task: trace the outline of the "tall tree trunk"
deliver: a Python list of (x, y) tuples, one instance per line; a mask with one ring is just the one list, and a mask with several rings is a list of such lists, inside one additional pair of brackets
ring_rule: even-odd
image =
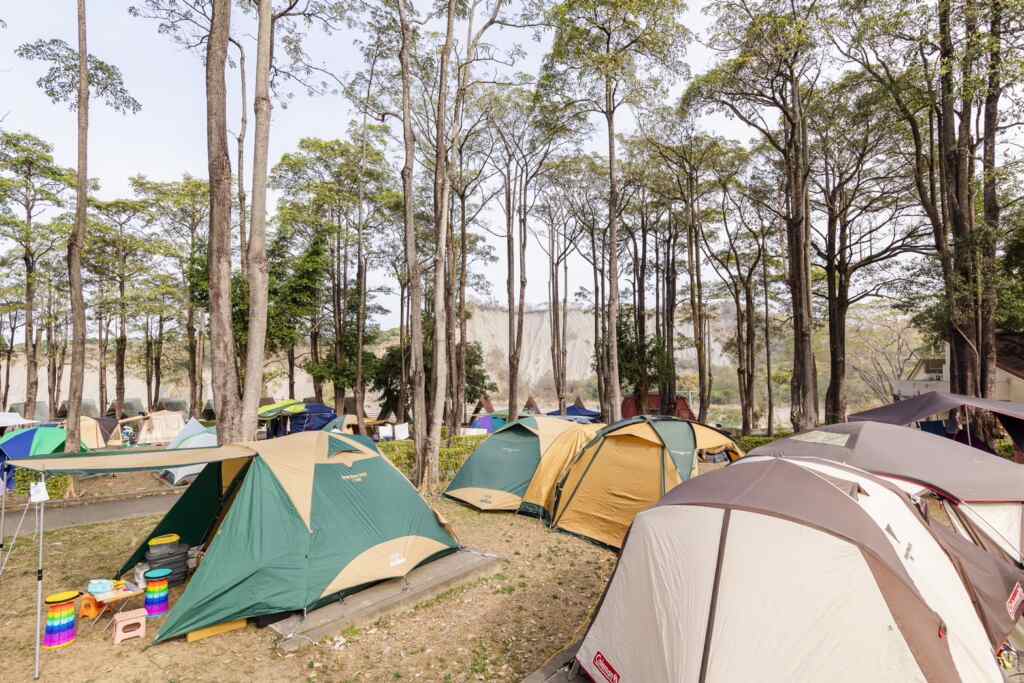
[(164, 317), (161, 313), (158, 317), (157, 335), (154, 347), (153, 369), (154, 378), (153, 401), (154, 406), (159, 409), (161, 402), (162, 366), (162, 355), (164, 335)]
[(981, 287), (980, 386), (982, 396), (992, 398), (997, 364), (995, 336), (995, 312), (997, 301), (994, 270), (996, 257), (996, 247), (1001, 229), (1001, 208), (998, 195), (996, 150), (999, 125), (999, 107), (1003, 87), (1001, 76), (1002, 62), (1003, 0), (989, 0), (989, 17), (987, 79), (984, 102), (983, 155), (982, 154), (984, 232), (980, 247), (980, 268), (983, 279)]
[(236, 356), (231, 315), (232, 178), (227, 140), (225, 71), (232, 5), (231, 0), (212, 0), (211, 27), (207, 42), (206, 75), (208, 164), (210, 190), (208, 270), (210, 306), (210, 341), (212, 357), (212, 385), (217, 416), (218, 440), (222, 445), (244, 439), (238, 382), (235, 370)]
[(287, 351), (287, 365), (288, 391), (287, 398), (293, 400), (295, 399), (295, 374), (296, 367), (295, 348), (295, 344), (289, 344)]
[(767, 397), (767, 436), (774, 436), (774, 398), (772, 372), (771, 345), (771, 337), (770, 333), (771, 323), (769, 300), (768, 255), (766, 240), (766, 236), (762, 235), (762, 285), (764, 309), (764, 332), (765, 366)]
[(617, 328), (619, 313), (618, 251), (619, 225), (619, 182), (617, 171), (615, 117), (613, 87), (610, 79), (605, 79), (605, 113), (608, 137), (609, 207), (607, 252), (609, 260), (608, 269), (608, 285), (609, 289), (606, 334), (606, 343), (608, 351), (607, 384), (609, 423), (621, 420), (621, 394)]
[[(23, 257), (25, 272), (25, 329), (24, 340), (26, 359), (26, 389), (24, 411), (24, 416), (28, 419), (34, 419), (38, 388), (38, 336), (35, 329), (35, 302), (36, 286), (35, 257), (31, 251), (26, 250)], [(27, 224), (31, 230), (31, 213), (27, 217)]]
[(786, 219), (789, 271), (789, 282), (792, 301), (793, 339), (793, 371), (791, 385), (791, 416), (794, 430), (798, 432), (809, 430), (817, 424), (818, 414), (816, 367), (812, 343), (812, 321), (810, 275), (810, 219), (807, 174), (808, 165), (805, 122), (802, 115), (801, 96), (798, 77), (790, 78), (791, 121), (786, 128), (787, 141), (786, 168), (789, 206)]
[(202, 368), (199, 363), (199, 343), (195, 321), (195, 310), (190, 290), (188, 302), (186, 304), (186, 317), (185, 321), (187, 352), (187, 367), (189, 386), (189, 404), (191, 417), (199, 418), (203, 410), (201, 389), (202, 383)]
[(78, 42), (77, 149), (76, 206), (74, 226), (67, 245), (67, 255), (72, 324), (72, 353), (66, 428), (67, 432), (65, 452), (78, 452), (80, 444), (80, 418), (84, 379), (86, 334), (85, 303), (82, 289), (81, 258), (87, 217), (88, 189), (87, 159), (88, 153), (89, 91), (86, 9), (86, 0), (77, 0)]
[(123, 278), (119, 284), (119, 292), (120, 296), (118, 322), (118, 335), (115, 341), (115, 415), (119, 420), (124, 416), (127, 339), (127, 316), (125, 284)]
[[(318, 367), (321, 361), (319, 340), (320, 336), (318, 324), (314, 323), (311, 327), (310, 332), (310, 361), (314, 368)], [(318, 373), (313, 375), (314, 398), (316, 402), (323, 403), (323, 384)]]
[(711, 385), (710, 374), (710, 355), (705, 343), (707, 326), (705, 306), (703, 296), (703, 285), (698, 237), (699, 212), (696, 203), (696, 181), (692, 176), (688, 176), (687, 183), (689, 217), (687, 223), (687, 264), (689, 283), (689, 295), (693, 337), (697, 359), (698, 381), (698, 398), (699, 402), (698, 421), (706, 423), (710, 402)]
[(100, 414), (104, 415), (108, 405), (108, 385), (107, 381), (109, 338), (109, 319), (101, 313), (97, 313), (97, 343), (99, 408)]
[(247, 202), (245, 187), (245, 145), (247, 132), (248, 116), (246, 65), (246, 56), (245, 51), (240, 42), (232, 40), (239, 52), (240, 100), (240, 116), (239, 129), (236, 137), (237, 155), (237, 193), (239, 224), (240, 265), (243, 278), (248, 278)]
[(400, 280), (400, 325), (399, 332), (400, 354), (400, 382), (398, 390), (397, 403), (395, 410), (397, 423), (405, 423), (408, 386), (409, 382), (407, 351), (409, 347), (409, 341), (407, 337), (407, 323), (406, 286), (405, 282)]
[(398, 0), (401, 36), (399, 56), (402, 82), (402, 111), (404, 156), (401, 174), (403, 186), (403, 217), (406, 266), (409, 288), (410, 366), (414, 428), (413, 432), (417, 456), (414, 463), (413, 480), (418, 486), (427, 479), (425, 456), (427, 439), (426, 396), (423, 355), (422, 300), (422, 284), (416, 240), (414, 173), (416, 139), (413, 127), (412, 74), (411, 55), (414, 37), (409, 0)]
[(271, 0), (259, 0), (258, 19), (257, 62), (255, 84), (255, 124), (252, 190), (252, 220), (247, 248), (248, 322), (244, 387), (242, 399), (240, 428), (243, 440), (255, 438), (258, 422), (257, 413), (263, 386), (263, 375), (266, 343), (268, 297), (268, 266), (266, 252), (266, 205), (271, 108), (269, 88), (273, 43), (273, 20)]
[(420, 470), (421, 478), (418, 484), (421, 489), (432, 493), (439, 481), (439, 454), (442, 419), (447, 390), (448, 365), (445, 344), (447, 337), (447, 320), (444, 314), (445, 302), (445, 276), (447, 260), (447, 234), (448, 230), (450, 181), (447, 151), (447, 110), (449, 63), (454, 37), (453, 33), (456, 10), (455, 0), (448, 0), (446, 10), (447, 24), (444, 43), (441, 50), (438, 66), (439, 80), (435, 119), (434, 217), (434, 238), (436, 247), (434, 279), (433, 393), (432, 400), (433, 410), (424, 453), (422, 457), (424, 466)]
[(508, 421), (516, 420), (519, 415), (518, 382), (519, 350), (516, 344), (516, 307), (515, 284), (516, 259), (515, 240), (515, 215), (518, 196), (517, 184), (518, 176), (512, 169), (512, 162), (506, 162), (505, 185), (506, 246), (507, 276), (506, 285), (508, 305), (508, 403)]

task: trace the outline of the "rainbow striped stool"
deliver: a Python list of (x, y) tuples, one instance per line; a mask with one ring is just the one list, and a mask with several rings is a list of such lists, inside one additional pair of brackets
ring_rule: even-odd
[(157, 618), (162, 616), (169, 610), (169, 588), (168, 577), (172, 573), (170, 568), (160, 568), (145, 572), (144, 577), (146, 581), (145, 606), (148, 618)]
[(67, 647), (75, 641), (77, 634), (77, 627), (75, 601), (82, 594), (78, 591), (67, 591), (49, 595), (45, 601), (47, 612), (43, 643), (43, 648), (47, 650), (53, 650)]

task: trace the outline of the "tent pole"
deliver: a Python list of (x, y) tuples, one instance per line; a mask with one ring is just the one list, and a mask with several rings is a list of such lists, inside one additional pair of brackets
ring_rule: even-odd
[[(36, 527), (37, 531), (38, 543), (37, 588), (37, 599), (35, 641), (35, 664), (33, 680), (40, 678), (41, 668), (40, 651), (42, 635), (41, 629), (42, 625), (43, 575), (43, 547), (44, 525), (44, 513), (45, 501), (40, 501), (37, 505), (38, 517)], [(40, 482), (45, 487), (45, 473), (41, 473)]]

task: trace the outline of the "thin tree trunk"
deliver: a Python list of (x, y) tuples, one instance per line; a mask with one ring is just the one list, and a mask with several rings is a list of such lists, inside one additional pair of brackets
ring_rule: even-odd
[(398, 0), (401, 36), (399, 56), (402, 82), (402, 111), (404, 158), (401, 174), (403, 186), (403, 217), (406, 266), (409, 285), (410, 349), (414, 435), (417, 456), (414, 463), (413, 482), (420, 486), (428, 477), (425, 459), (427, 438), (426, 395), (423, 356), (422, 301), (422, 284), (416, 240), (414, 179), (415, 149), (415, 135), (413, 127), (412, 75), (411, 54), (414, 37), (409, 0)]
[(255, 124), (252, 190), (252, 220), (247, 248), (248, 322), (244, 387), (242, 399), (240, 427), (242, 439), (254, 439), (257, 428), (257, 413), (263, 386), (263, 374), (266, 344), (268, 298), (268, 266), (266, 252), (266, 205), (271, 108), (269, 86), (273, 44), (273, 20), (271, 0), (260, 0), (258, 7), (258, 29), (255, 95)]
[(608, 281), (609, 292), (607, 317), (606, 342), (608, 357), (607, 378), (607, 390), (609, 402), (609, 423), (621, 420), (621, 394), (617, 328), (619, 313), (618, 253), (619, 219), (619, 180), (617, 174), (615, 115), (611, 80), (606, 78), (605, 85), (606, 100), (605, 111), (608, 137), (609, 207), (607, 252), (609, 260)]
[(246, 66), (245, 50), (239, 42), (232, 40), (239, 53), (240, 101), (240, 117), (239, 130), (236, 137), (237, 155), (237, 193), (239, 224), (240, 265), (243, 278), (248, 278), (247, 204), (247, 200), (245, 188), (245, 145), (247, 133), (248, 115)]
[[(26, 359), (26, 392), (24, 410), (24, 416), (28, 419), (34, 419), (38, 388), (38, 349), (37, 336), (35, 328), (35, 297), (36, 283), (35, 258), (31, 251), (26, 249), (23, 259), (25, 270), (25, 329), (24, 340)], [(31, 231), (31, 214), (27, 213), (27, 225)]]
[(771, 337), (770, 332), (771, 324), (769, 300), (768, 257), (766, 237), (762, 235), (762, 248), (763, 252), (762, 263), (762, 285), (764, 304), (764, 332), (765, 366), (767, 397), (767, 436), (774, 436), (774, 398), (772, 372), (771, 345)]
[(72, 353), (66, 428), (65, 452), (78, 452), (80, 444), (80, 418), (84, 379), (86, 334), (85, 303), (82, 287), (81, 258), (87, 217), (88, 189), (87, 159), (88, 153), (89, 99), (89, 82), (86, 9), (86, 0), (77, 0), (78, 44), (78, 77), (77, 112), (78, 123), (76, 195), (76, 206), (74, 227), (68, 241), (67, 253), (72, 324)]
[(232, 180), (227, 140), (225, 71), (232, 5), (231, 0), (212, 0), (211, 27), (207, 42), (206, 75), (208, 165), (210, 189), (209, 265), (210, 339), (212, 358), (212, 385), (217, 416), (218, 440), (222, 445), (244, 439), (238, 382), (235, 370), (236, 358), (231, 315), (231, 255), (232, 237), (231, 202)]
[(445, 276), (447, 260), (447, 239), (449, 212), (448, 194), (450, 190), (450, 180), (448, 176), (447, 139), (447, 104), (449, 62), (453, 44), (453, 33), (456, 10), (455, 0), (448, 0), (446, 9), (447, 27), (438, 65), (439, 81), (435, 120), (434, 214), (434, 236), (436, 248), (434, 279), (433, 393), (431, 422), (423, 456), (424, 466), (419, 484), (421, 490), (432, 493), (439, 482), (439, 455), (443, 408), (446, 398), (448, 370), (445, 342), (447, 335), (447, 320), (444, 314), (445, 300)]
[(295, 344), (290, 344), (287, 349), (287, 366), (288, 388), (288, 399), (295, 400), (295, 374), (296, 367), (295, 348)]

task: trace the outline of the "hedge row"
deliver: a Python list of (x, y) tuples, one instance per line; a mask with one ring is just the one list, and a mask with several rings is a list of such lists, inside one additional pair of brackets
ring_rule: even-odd
[[(443, 445), (447, 442), (443, 440), (439, 455), (441, 480), (451, 479), (486, 436), (461, 436), (454, 438), (450, 447)], [(400, 441), (383, 441), (378, 444), (379, 448), (406, 476), (411, 476), (414, 459), (414, 444), (410, 439)]]

